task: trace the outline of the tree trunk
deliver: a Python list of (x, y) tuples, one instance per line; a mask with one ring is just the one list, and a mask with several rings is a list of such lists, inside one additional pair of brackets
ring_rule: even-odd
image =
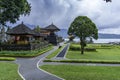
[(81, 49), (81, 53), (83, 56), (84, 52), (84, 46), (82, 42)]
[(81, 43), (80, 41), (81, 49), (81, 53), (83, 56), (84, 52), (84, 41), (81, 39), (80, 38)]

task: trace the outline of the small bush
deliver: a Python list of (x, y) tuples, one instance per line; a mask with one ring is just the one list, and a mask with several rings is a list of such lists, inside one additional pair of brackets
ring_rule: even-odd
[(70, 48), (70, 50), (74, 50), (75, 51), (80, 50), (80, 47), (76, 47), (71, 45)]
[(59, 46), (60, 49), (62, 46)]

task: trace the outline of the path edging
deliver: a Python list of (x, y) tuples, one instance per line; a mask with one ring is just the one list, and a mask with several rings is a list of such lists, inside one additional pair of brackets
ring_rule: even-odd
[(39, 69), (39, 65), (40, 61), (44, 58), (40, 59), (37, 63), (37, 68), (42, 71), (48, 74), (56, 77), (60, 79), (65, 80), (65, 79), (59, 77), (46, 71), (40, 68)]
[(20, 76), (23, 80), (25, 80), (25, 79), (22, 74), (21, 74), (19, 70), (20, 68), (20, 64), (18, 64), (18, 70), (17, 71)]

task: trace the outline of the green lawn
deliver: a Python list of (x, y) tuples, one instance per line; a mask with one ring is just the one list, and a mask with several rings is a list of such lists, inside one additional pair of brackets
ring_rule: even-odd
[[(97, 43), (98, 46), (95, 47), (95, 44), (91, 45), (93, 46), (89, 46), (92, 47), (97, 48), (96, 50), (98, 51), (94, 52), (85, 52), (84, 55), (83, 54), (82, 56), (80, 51), (75, 51), (69, 50), (66, 57), (70, 59), (76, 59), (89, 60), (111, 60), (120, 61), (120, 46), (108, 46), (102, 45), (102, 46), (101, 48), (99, 43), (99, 45)], [(99, 46), (99, 50), (98, 47)]]
[(19, 76), (17, 71), (18, 69), (18, 68), (17, 64), (5, 62), (0, 62), (0, 80), (22, 80), (20, 76)]
[(44, 65), (39, 68), (41, 68), (47, 71), (60, 77), (65, 79), (66, 80), (120, 80), (120, 67), (107, 67), (103, 66), (105, 67), (101, 66), (83, 66), (67, 65)]

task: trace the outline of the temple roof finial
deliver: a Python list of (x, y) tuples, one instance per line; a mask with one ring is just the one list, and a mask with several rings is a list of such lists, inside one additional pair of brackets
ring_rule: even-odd
[(52, 24), (53, 26), (53, 21)]
[(22, 23), (23, 25), (23, 20)]

